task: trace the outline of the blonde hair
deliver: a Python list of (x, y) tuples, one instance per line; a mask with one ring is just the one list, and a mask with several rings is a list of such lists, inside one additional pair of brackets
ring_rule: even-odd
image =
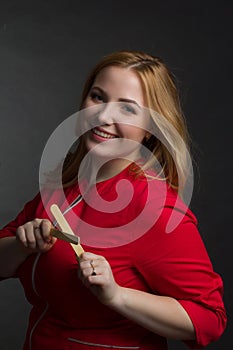
[[(147, 106), (159, 132), (165, 138), (165, 143), (153, 135), (147, 140), (143, 140), (143, 145), (147, 147), (158, 160), (162, 168), (167, 183), (176, 190), (183, 188), (185, 184), (187, 175), (187, 154), (189, 138), (185, 121), (180, 104), (179, 96), (174, 77), (160, 58), (146, 54), (147, 53), (136, 51), (118, 51), (110, 54), (104, 57), (94, 68), (87, 79), (83, 89), (81, 100), (81, 109), (97, 76), (104, 68), (111, 66), (116, 66), (129, 69), (135, 72), (140, 79), (145, 96)], [(67, 157), (63, 170), (63, 185), (67, 186), (77, 181), (77, 171), (86, 151), (83, 137), (81, 137), (75, 152)], [(149, 169), (154, 161), (150, 158), (144, 165), (144, 169)]]

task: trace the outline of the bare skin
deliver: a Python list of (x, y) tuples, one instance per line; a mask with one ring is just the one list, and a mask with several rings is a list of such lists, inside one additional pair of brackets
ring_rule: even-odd
[[(80, 267), (79, 276), (86, 287), (90, 289), (97, 298), (103, 303), (121, 314), (153, 332), (165, 337), (174, 339), (187, 340), (195, 339), (195, 333), (193, 325), (188, 315), (178, 301), (170, 297), (154, 295), (140, 291), (122, 287), (116, 283), (110, 266), (106, 259), (102, 256), (96, 255), (91, 253), (85, 252), (80, 259)], [(92, 277), (92, 270), (91, 261), (94, 266), (96, 275)]]
[(15, 274), (17, 270), (27, 257), (34, 253), (41, 252), (47, 252), (53, 246), (56, 241), (56, 237), (51, 237), (49, 231), (50, 233), (51, 224), (49, 220), (35, 219), (35, 220), (28, 222), (23, 225), (18, 227), (16, 231), (16, 237), (8, 237), (0, 239), (0, 277), (10, 277)]

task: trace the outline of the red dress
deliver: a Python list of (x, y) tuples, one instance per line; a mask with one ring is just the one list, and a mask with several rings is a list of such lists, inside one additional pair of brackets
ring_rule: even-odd
[[(148, 197), (148, 182), (141, 178), (135, 178), (126, 169), (115, 177), (97, 184), (98, 193), (109, 203), (117, 199), (117, 182), (122, 179), (127, 179), (133, 187), (133, 195), (127, 206), (115, 212), (103, 212), (92, 207), (83, 200), (65, 215), (75, 233), (81, 237), (81, 243), (85, 251), (89, 251), (104, 256), (110, 263), (116, 282), (123, 286), (177, 299), (190, 316), (196, 331), (196, 341), (185, 342), (192, 349), (201, 348), (220, 337), (226, 325), (226, 315), (222, 299), (222, 281), (219, 275), (214, 272), (207, 253), (197, 228), (196, 218), (180, 199), (177, 203), (176, 192), (166, 186), (167, 192), (164, 205), (161, 199), (161, 181), (150, 180), (150, 199), (147, 204), (148, 212), (134, 226), (135, 230), (126, 224), (134, 221), (142, 212)], [(122, 349), (163, 350), (167, 349), (166, 339), (143, 328), (100, 303), (92, 293), (82, 284), (77, 275), (78, 265), (71, 246), (66, 242), (57, 239), (55, 244), (47, 253), (33, 254), (27, 258), (17, 271), (17, 276), (23, 285), (26, 297), (32, 305), (24, 350), (85, 350)], [(49, 205), (56, 202), (64, 212), (66, 210), (60, 190), (43, 196), (43, 203), (39, 194), (27, 204), (17, 218), (4, 227), (0, 232), (0, 238), (13, 235), (17, 227), (35, 218), (48, 218)], [(170, 234), (165, 232), (170, 215), (175, 212), (179, 223)], [(71, 203), (79, 193), (78, 186), (73, 186), (66, 190), (67, 201)], [(107, 233), (111, 228), (115, 228), (109, 238)], [(93, 237), (93, 228), (97, 226), (96, 237)], [(140, 237), (137, 232), (146, 230)], [(92, 204), (98, 204), (98, 199), (94, 199)], [(154, 217), (154, 223), (146, 223)], [(127, 183), (122, 184), (123, 193)], [(85, 223), (89, 223), (90, 233)], [(123, 238), (119, 242), (118, 235)]]

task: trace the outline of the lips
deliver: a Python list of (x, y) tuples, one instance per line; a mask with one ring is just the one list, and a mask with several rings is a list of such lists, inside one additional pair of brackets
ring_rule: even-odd
[(92, 131), (94, 134), (102, 138), (106, 139), (110, 139), (117, 138), (118, 136), (111, 133), (105, 131), (105, 130), (98, 128), (93, 128)]

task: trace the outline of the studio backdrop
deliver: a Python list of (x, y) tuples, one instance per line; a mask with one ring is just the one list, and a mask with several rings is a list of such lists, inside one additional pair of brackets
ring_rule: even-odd
[[(191, 203), (191, 207), (198, 219), (200, 231), (216, 271), (222, 276), (224, 283), (224, 298), (228, 314), (228, 327), (221, 339), (207, 348), (211, 350), (229, 349), (232, 344), (232, 302), (233, 298), (232, 279), (232, 179), (232, 84), (231, 77), (232, 55), (231, 43), (232, 37), (232, 6), (230, 1), (215, 2), (211, 1), (125, 1), (54, 1), (46, 0), (34, 1), (0, 0), (0, 200), (0, 226), (2, 227), (15, 216), (27, 201), (34, 197), (38, 190), (38, 175), (41, 156), (47, 140), (55, 128), (78, 109), (82, 87), (88, 73), (95, 63), (108, 53), (121, 49), (142, 50), (162, 58), (176, 77), (181, 96), (181, 102), (192, 140), (192, 151), (195, 179), (195, 185)], [(30, 306), (25, 299), (22, 288), (17, 279), (8, 279), (0, 282), (0, 350), (20, 350), (24, 340)], [(169, 349), (186, 349), (185, 345), (180, 342), (169, 341)]]

